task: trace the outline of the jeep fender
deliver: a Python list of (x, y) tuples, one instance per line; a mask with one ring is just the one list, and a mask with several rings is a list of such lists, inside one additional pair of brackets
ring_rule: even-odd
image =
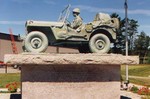
[(116, 39), (116, 33), (111, 29), (99, 28), (100, 29), (95, 29), (91, 34), (89, 38), (90, 41), (90, 38), (96, 34), (100, 33), (105, 35), (109, 38), (111, 42), (114, 42)]
[[(53, 31), (51, 27), (47, 27), (33, 26), (28, 26), (27, 29), (28, 34), (29, 33), (33, 31), (38, 31), (43, 33), (47, 36), (49, 43), (50, 43), (54, 42), (55, 41), (55, 37)], [(52, 42), (50, 42), (50, 41), (51, 41)]]

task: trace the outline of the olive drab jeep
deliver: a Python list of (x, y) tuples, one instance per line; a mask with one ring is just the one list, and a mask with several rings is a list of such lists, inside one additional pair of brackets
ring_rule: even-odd
[(76, 48), (78, 49), (80, 53), (107, 53), (110, 49), (110, 44), (115, 42), (117, 33), (117, 29), (119, 28), (119, 22), (117, 18), (111, 18), (110, 15), (103, 13), (97, 13), (93, 21), (90, 22), (81, 26), (76, 30), (71, 28), (70, 26), (71, 24), (68, 20), (69, 15), (70, 11), (70, 5), (69, 5), (62, 11), (59, 17), (58, 22), (37, 21), (30, 20), (26, 22), (26, 25), (27, 35), (24, 40), (23, 43), (23, 49), (28, 52), (33, 52), (37, 53), (44, 52), (47, 48), (49, 45), (61, 47), (61, 46), (64, 47)]

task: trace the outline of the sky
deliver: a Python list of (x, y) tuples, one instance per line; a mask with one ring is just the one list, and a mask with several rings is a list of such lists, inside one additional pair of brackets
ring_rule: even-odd
[[(81, 12), (81, 16), (83, 19), (84, 23), (92, 22), (96, 14), (97, 13), (101, 12), (110, 14), (115, 13), (119, 14), (119, 15), (122, 19), (125, 18), (124, 4), (125, 0), (0, 0), (0, 32), (7, 33), (9, 33), (9, 28), (11, 28), (14, 34), (19, 35), (17, 34), (25, 35), (25, 22), (28, 20), (50, 21), (57, 21), (61, 11), (69, 4), (71, 4), (71, 11), (76, 7), (80, 8)], [(138, 30), (139, 32), (143, 31), (148, 35), (150, 36), (150, 8), (149, 3), (150, 5), (150, 0), (128, 0), (128, 17), (137, 21), (140, 26), (139, 25)], [(73, 20), (72, 12), (69, 17), (69, 22)]]

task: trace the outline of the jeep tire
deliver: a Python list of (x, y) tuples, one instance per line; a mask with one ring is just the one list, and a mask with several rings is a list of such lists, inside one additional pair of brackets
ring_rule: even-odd
[(94, 34), (96, 35), (92, 36), (89, 42), (89, 47), (91, 52), (94, 53), (103, 53), (101, 54), (106, 53), (110, 50), (110, 41), (108, 37), (106, 35), (102, 34), (98, 33), (100, 34)]
[(24, 42), (24, 47), (27, 52), (30, 52), (37, 53), (43, 52), (47, 49), (48, 45), (48, 40), (45, 34), (41, 32), (37, 31), (33, 31), (29, 33), (26, 38)]

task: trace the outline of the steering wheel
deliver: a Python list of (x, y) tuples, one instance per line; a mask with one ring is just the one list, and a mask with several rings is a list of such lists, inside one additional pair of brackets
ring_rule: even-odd
[(67, 26), (71, 26), (71, 22), (67, 19), (66, 18), (65, 23)]

